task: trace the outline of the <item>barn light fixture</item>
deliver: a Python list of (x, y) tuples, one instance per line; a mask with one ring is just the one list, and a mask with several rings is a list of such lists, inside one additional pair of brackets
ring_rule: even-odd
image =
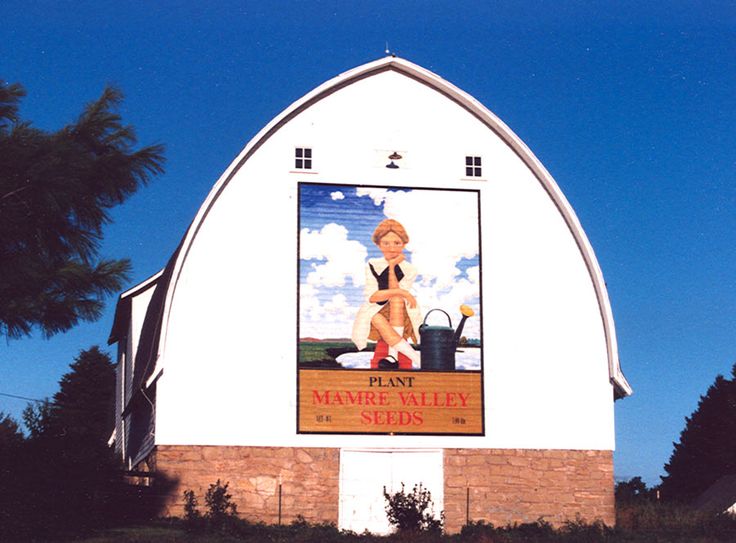
[(397, 169), (400, 167), (393, 161), (398, 160), (399, 160), (403, 158), (400, 154), (395, 151), (388, 157), (390, 159), (390, 163), (386, 165), (386, 168), (393, 169)]

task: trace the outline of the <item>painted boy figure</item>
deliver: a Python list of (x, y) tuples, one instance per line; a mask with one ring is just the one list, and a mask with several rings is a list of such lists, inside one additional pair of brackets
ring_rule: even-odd
[(417, 333), (421, 318), (415, 297), (409, 292), (417, 275), (417, 269), (406, 260), (403, 251), (410, 238), (403, 227), (397, 220), (387, 219), (379, 224), (371, 238), (383, 254), (382, 258), (369, 259), (366, 268), (365, 302), (359, 309), (353, 328), (352, 339), (359, 350), (364, 350), (369, 340), (377, 342), (376, 353), (371, 362), (371, 368), (377, 368), (380, 360), (386, 358), (398, 360), (400, 369), (418, 368), (420, 364), (420, 354), (412, 348), (409, 339), (417, 343)]

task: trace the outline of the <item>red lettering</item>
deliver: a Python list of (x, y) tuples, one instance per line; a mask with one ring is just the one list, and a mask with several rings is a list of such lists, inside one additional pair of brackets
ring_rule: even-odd
[[(375, 392), (371, 391), (334, 391), (328, 390), (322, 391), (316, 390), (312, 390), (312, 405), (347, 405), (386, 406), (390, 405), (390, 393), (386, 391)], [(413, 404), (416, 405), (416, 400)]]
[[(467, 408), (469, 399), (471, 395), (470, 393), (443, 392), (422, 392), (418, 394), (411, 392), (399, 392), (398, 394), (402, 406), (418, 406), (434, 408), (446, 407), (455, 408)], [(381, 405), (387, 405), (382, 403)]]
[(324, 391), (323, 395), (320, 395), (320, 392), (317, 390), (312, 390), (313, 394), (312, 396), (313, 400), (313, 404), (329, 404), (329, 391)]
[(365, 425), (390, 426), (407, 426), (412, 425), (416, 426), (424, 424), (422, 412), (418, 411), (411, 412), (407, 411), (383, 410), (376, 410), (374, 411), (363, 411), (360, 413), (361, 423)]

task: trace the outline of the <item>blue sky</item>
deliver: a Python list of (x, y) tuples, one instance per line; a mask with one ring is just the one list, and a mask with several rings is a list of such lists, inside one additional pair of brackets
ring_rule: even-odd
[[(734, 362), (736, 317), (736, 196), (734, 127), (736, 123), (736, 8), (732, 2), (545, 2), (352, 2), (112, 2), (5, 0), (0, 6), (0, 78), (23, 83), (29, 92), (20, 112), (39, 127), (53, 129), (70, 122), (110, 81), (126, 92), (123, 117), (137, 128), (140, 142), (167, 144), (167, 172), (113, 213), (115, 222), (107, 228), (102, 254), (109, 257), (130, 256), (134, 269), (131, 285), (151, 275), (165, 264), (213, 183), (250, 138), (276, 114), (317, 85), (343, 71), (382, 56), (386, 42), (394, 52), (443, 76), (480, 100), (516, 132), (552, 174), (577, 213), (602, 265), (616, 320), (622, 366), (636, 394), (617, 404), (616, 477), (640, 476), (655, 484), (687, 417), (718, 373), (728, 374)], [(0, 392), (39, 398), (55, 393), (58, 380), (80, 349), (105, 342), (112, 321), (113, 299), (101, 320), (45, 342), (37, 337), (0, 345)], [(25, 402), (0, 396), (0, 410), (18, 414)]]

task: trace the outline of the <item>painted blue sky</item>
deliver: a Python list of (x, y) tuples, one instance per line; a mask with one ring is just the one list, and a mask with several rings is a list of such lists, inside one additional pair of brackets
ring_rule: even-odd
[(435, 308), (444, 310), (458, 321), (460, 305), (467, 304), (473, 308), (477, 317), (470, 319), (464, 329), (465, 335), (471, 338), (480, 338), (481, 309), (480, 304), (480, 263), (478, 223), (479, 192), (464, 190), (434, 190), (399, 187), (386, 188), (345, 185), (322, 185), (305, 183), (300, 185), (300, 268), (300, 337), (351, 338), (352, 326), (360, 306), (366, 303), (365, 283), (367, 259), (382, 258), (382, 253), (371, 240), (373, 232), (380, 222), (387, 218), (399, 221), (408, 233), (409, 241), (404, 252), (406, 260), (417, 268), (418, 276), (411, 289), (422, 315)]
[[(392, 51), (433, 71), (476, 97), (515, 131), (553, 175), (580, 218), (602, 267), (616, 320), (622, 366), (636, 393), (617, 404), (616, 477), (640, 476), (655, 484), (687, 417), (718, 373), (728, 374), (736, 358), (736, 242), (736, 148), (733, 128), (736, 124), (736, 8), (731, 1), (600, 1), (390, 2), (314, 1), (307, 2), (189, 1), (138, 2), (5, 0), (0, 5), (0, 78), (24, 84), (28, 92), (20, 113), (42, 128), (57, 128), (72, 121), (85, 103), (97, 98), (107, 82), (117, 84), (127, 95), (121, 114), (136, 127), (141, 143), (163, 142), (167, 147), (167, 172), (113, 213), (115, 222), (107, 228), (102, 255), (133, 259), (132, 285), (162, 268), (214, 182), (251, 137), (289, 104), (332, 76), (382, 56), (387, 43)], [(111, 325), (114, 300), (100, 321), (46, 341), (36, 338), (4, 343), (0, 348), (0, 392), (36, 398), (54, 394), (59, 379), (80, 349), (105, 342)], [(0, 395), (0, 409), (18, 415), (26, 403)]]

